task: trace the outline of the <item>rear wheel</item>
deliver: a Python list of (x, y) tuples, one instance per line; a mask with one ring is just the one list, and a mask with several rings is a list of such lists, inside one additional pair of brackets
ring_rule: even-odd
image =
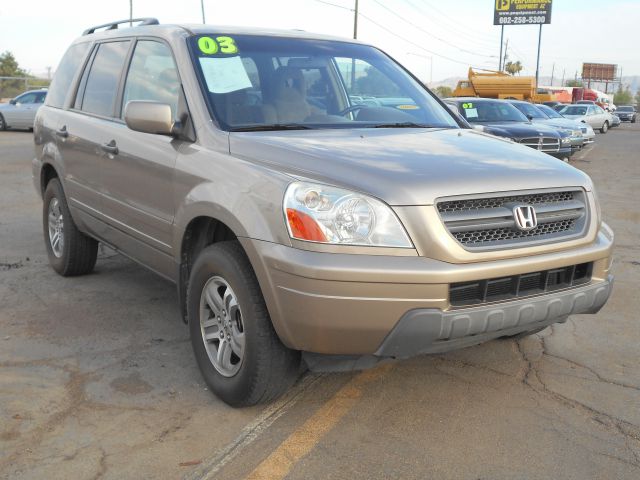
[(295, 381), (299, 373), (300, 353), (289, 349), (282, 344), (273, 327), (255, 274), (240, 244), (236, 241), (228, 241), (214, 244), (204, 249), (194, 263), (188, 285), (187, 299), (188, 317), (191, 341), (196, 359), (206, 383), (217, 396), (230, 405), (238, 407), (251, 405), (272, 400), (284, 393)]
[(54, 270), (62, 276), (71, 276), (87, 274), (93, 270), (97, 258), (98, 242), (79, 231), (71, 216), (60, 181), (55, 177), (47, 185), (43, 199), (43, 227), (46, 247), (50, 263)]
[(609, 128), (609, 124), (608, 121), (605, 121), (601, 129), (600, 130), (601, 133), (606, 134)]

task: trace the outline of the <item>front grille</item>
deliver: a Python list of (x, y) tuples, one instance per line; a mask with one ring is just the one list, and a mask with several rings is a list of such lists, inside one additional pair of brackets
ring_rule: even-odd
[[(462, 245), (469, 250), (520, 246), (574, 238), (583, 234), (587, 224), (588, 211), (585, 195), (581, 189), (520, 194), (506, 194), (502, 196), (493, 196), (445, 200), (437, 203), (437, 208), (448, 232)], [(519, 205), (530, 205), (534, 207), (537, 215), (537, 227), (528, 231), (523, 231), (517, 228), (512, 209)]]
[(451, 284), (449, 288), (449, 294), (450, 304), (454, 307), (468, 306), (499, 301), (506, 301), (566, 288), (574, 287), (588, 283), (591, 279), (592, 263), (584, 263), (565, 267), (505, 277)]
[(543, 152), (549, 153), (558, 152), (560, 145), (560, 141), (558, 138), (548, 137), (532, 137), (530, 138), (524, 138), (519, 141), (519, 143)]

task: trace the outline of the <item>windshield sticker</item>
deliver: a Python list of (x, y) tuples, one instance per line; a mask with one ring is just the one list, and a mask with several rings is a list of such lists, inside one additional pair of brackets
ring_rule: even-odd
[(200, 57), (199, 60), (209, 92), (218, 94), (227, 93), (244, 89), (251, 88), (252, 84), (240, 56), (233, 57)]
[(462, 107), (466, 110), (467, 109), (472, 109), (473, 107), (473, 103), (469, 102), (470, 103), (463, 103)]
[(478, 118), (478, 113), (476, 108), (466, 108), (465, 111), (465, 115), (467, 119), (476, 118)]
[(226, 36), (219, 36), (214, 39), (207, 36), (203, 36), (198, 39), (198, 46), (201, 52), (208, 55), (214, 55), (218, 53), (232, 55), (238, 53), (238, 49), (233, 38)]
[(410, 105), (398, 105), (397, 108), (403, 110), (416, 110), (420, 108), (416, 105), (412, 105), (408, 104)]

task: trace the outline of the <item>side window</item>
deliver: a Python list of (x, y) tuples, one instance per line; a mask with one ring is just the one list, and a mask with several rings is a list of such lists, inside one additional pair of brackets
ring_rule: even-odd
[(36, 103), (36, 93), (26, 93), (16, 98), (16, 103), (23, 104), (31, 104)]
[(45, 92), (40, 92), (36, 94), (36, 98), (34, 103), (41, 104), (39, 103), (44, 103), (47, 93)]
[(68, 92), (71, 88), (71, 84), (74, 78), (76, 73), (83, 61), (90, 45), (89, 41), (73, 45), (69, 48), (63, 57), (57, 69), (54, 77), (49, 89), (47, 97), (47, 105), (58, 108), (62, 108)]
[(109, 117), (113, 116), (114, 105), (117, 94), (119, 81), (129, 47), (130, 41), (120, 41), (116, 42), (110, 42), (99, 45), (98, 50), (95, 56), (89, 73), (87, 78), (86, 85), (82, 101), (81, 110), (86, 112)]
[(170, 50), (166, 45), (160, 42), (148, 40), (142, 40), (137, 43), (134, 52), (125, 85), (122, 108), (122, 117), (128, 102), (134, 100), (142, 100), (158, 102), (170, 105), (174, 116), (175, 116), (178, 104), (180, 85), (177, 69)]

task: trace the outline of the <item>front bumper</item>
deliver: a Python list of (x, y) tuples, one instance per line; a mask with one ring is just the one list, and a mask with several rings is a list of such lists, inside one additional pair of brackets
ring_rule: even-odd
[(454, 310), (447, 312), (430, 309), (418, 309), (406, 313), (385, 339), (375, 354), (376, 356), (400, 358), (429, 353), (440, 353), (477, 344), (496, 338), (534, 330), (555, 323), (565, 321), (568, 316), (574, 314), (597, 313), (610, 296), (613, 284), (613, 278), (610, 274), (606, 280), (580, 287), (510, 302), (479, 307)]
[(575, 150), (571, 147), (573, 146), (567, 146), (569, 147), (564, 147), (560, 148), (557, 152), (553, 152), (547, 153), (550, 155), (556, 158), (562, 159), (566, 158), (570, 158), (573, 154)]
[[(593, 242), (569, 249), (541, 254), (468, 263), (449, 263), (420, 256), (404, 256), (327, 253), (298, 249), (274, 243), (244, 238), (240, 240), (255, 270), (276, 331), (285, 345), (296, 350), (335, 355), (386, 355), (388, 346), (381, 350), (385, 340), (411, 311), (429, 312), (421, 318), (439, 332), (447, 330), (443, 325), (456, 323), (455, 333), (464, 330), (457, 317), (489, 306), (453, 308), (449, 301), (449, 286), (453, 283), (474, 281), (533, 272), (592, 262), (591, 282), (585, 286), (560, 291), (571, 297), (587, 289), (610, 285), (609, 271), (613, 237), (611, 230), (604, 225)], [(505, 317), (499, 321), (491, 317), (491, 327), (468, 326), (468, 335), (488, 334), (487, 339), (533, 328), (532, 323), (561, 321), (577, 308), (554, 310), (542, 319), (537, 312), (527, 323), (519, 320), (512, 305), (534, 302), (533, 297), (524, 297), (512, 302), (493, 303), (489, 310), (502, 309)], [(411, 345), (405, 352), (394, 350), (393, 356), (409, 356), (417, 351)], [(534, 297), (551, 303), (558, 292)], [(503, 323), (505, 332), (496, 334), (493, 326)], [(600, 293), (597, 301), (588, 308), (602, 303)], [(480, 343), (484, 337), (480, 336), (470, 343)], [(452, 348), (465, 345), (452, 342)], [(438, 332), (437, 341), (443, 340)], [(429, 348), (428, 341), (422, 347)]]

